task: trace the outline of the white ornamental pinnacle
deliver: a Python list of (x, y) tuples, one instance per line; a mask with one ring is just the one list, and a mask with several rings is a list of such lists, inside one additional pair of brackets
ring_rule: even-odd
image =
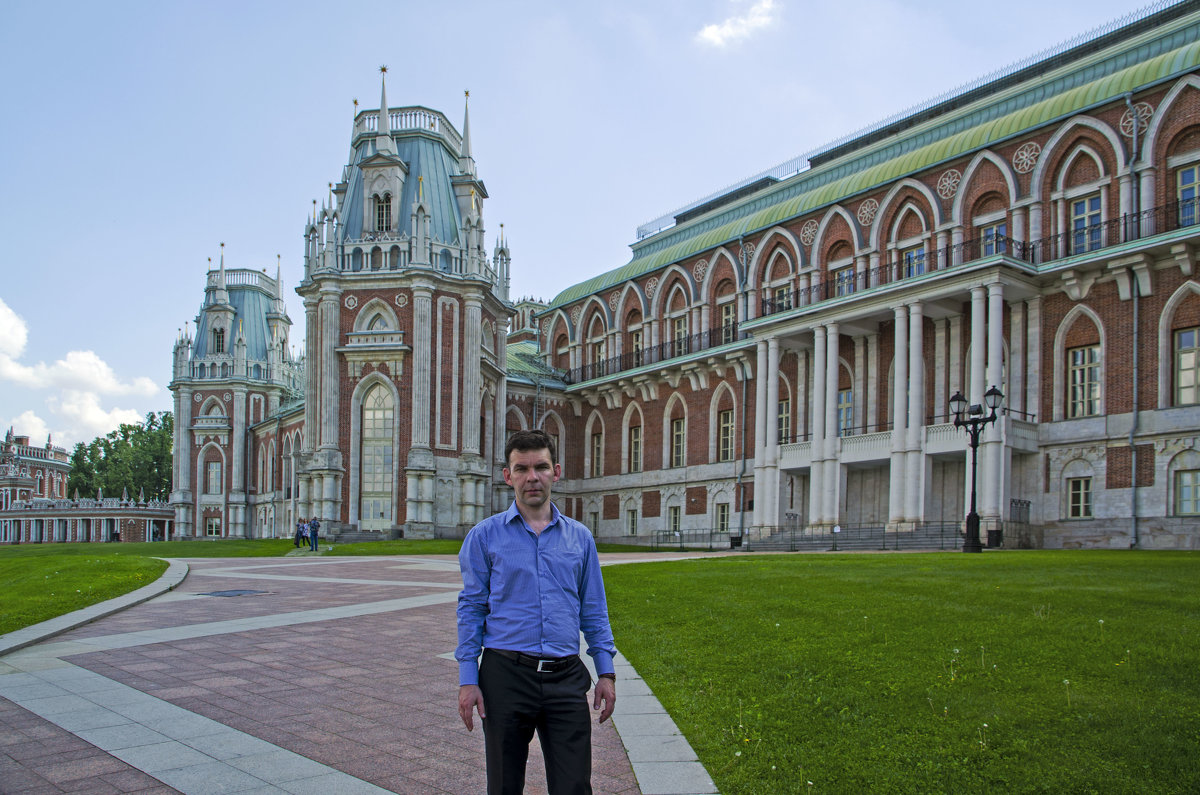
[(1153, 106), (1145, 102), (1135, 103), (1132, 108), (1127, 108), (1120, 121), (1120, 131), (1127, 137), (1132, 137), (1134, 132), (1135, 114), (1138, 133), (1144, 132), (1148, 128), (1150, 120), (1154, 112)]
[(860, 224), (865, 227), (872, 223), (879, 208), (878, 201), (872, 198), (863, 202), (859, 207), (857, 214), (857, 218)]
[(352, 309), (356, 308), (358, 304), (358, 300), (356, 296), (352, 295), (347, 295), (344, 300), (344, 306), (348, 309)]
[(402, 294), (397, 294), (394, 298), (394, 302), (396, 306), (401, 307), (406, 306), (408, 302), (408, 298), (406, 294), (400, 293)]
[(1030, 141), (1024, 144), (1017, 149), (1013, 154), (1012, 163), (1015, 170), (1019, 173), (1023, 174), (1031, 172), (1036, 165), (1041, 151), (1041, 147), (1038, 143)]
[(956, 169), (949, 169), (942, 174), (938, 180), (937, 191), (940, 197), (944, 199), (951, 199), (956, 193), (962, 177), (961, 172)]
[(616, 311), (619, 303), (620, 297), (619, 291), (614, 291), (610, 294), (608, 304), (611, 310)]
[(701, 282), (703, 281), (707, 271), (708, 263), (706, 259), (701, 259), (694, 265), (693, 274), (696, 282)]
[(658, 285), (658, 281), (657, 277), (652, 277), (645, 283), (645, 293), (648, 298), (652, 298), (656, 291)]
[(816, 220), (810, 219), (803, 226), (800, 233), (800, 239), (803, 244), (807, 246), (811, 246), (815, 240), (819, 226)]

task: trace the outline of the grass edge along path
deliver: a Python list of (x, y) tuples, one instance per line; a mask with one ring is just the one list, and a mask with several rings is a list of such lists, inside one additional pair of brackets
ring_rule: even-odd
[(796, 793), (1017, 792), (1200, 792), (1200, 768), (1193, 760), (1200, 736), (1200, 555), (1191, 552), (1037, 552), (966, 555), (948, 553), (889, 555), (775, 555), (640, 564), (605, 568), (606, 582), (616, 641), (687, 737), (724, 795)]

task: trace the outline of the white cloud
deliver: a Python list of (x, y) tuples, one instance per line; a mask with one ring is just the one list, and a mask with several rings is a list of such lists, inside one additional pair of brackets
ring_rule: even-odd
[(751, 36), (754, 32), (775, 22), (775, 0), (759, 0), (742, 15), (729, 17), (719, 24), (709, 24), (697, 33), (696, 38), (701, 43), (720, 48), (739, 42)]
[[(28, 326), (22, 318), (0, 298), (0, 386), (10, 404), (16, 398), (35, 407), (24, 410), (10, 421), (14, 431), (43, 443), (53, 423), (54, 443), (65, 446), (106, 434), (122, 423), (142, 422), (145, 413), (129, 408), (104, 408), (100, 396), (119, 396), (127, 398), (151, 398), (159, 395), (160, 387), (143, 375), (124, 380), (93, 350), (76, 350), (51, 363), (26, 364), (19, 361), (28, 340)], [(36, 412), (43, 410), (50, 414), (49, 422)], [(21, 407), (9, 407), (16, 412)]]

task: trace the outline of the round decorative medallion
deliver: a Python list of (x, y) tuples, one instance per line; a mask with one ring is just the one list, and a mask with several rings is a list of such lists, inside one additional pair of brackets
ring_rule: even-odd
[(198, 393), (197, 393), (195, 394), (194, 395), (194, 401), (198, 403), (202, 401), (202, 395)]
[(800, 233), (800, 239), (803, 244), (807, 246), (811, 246), (815, 240), (819, 226), (817, 220), (809, 219), (803, 226)]
[(610, 294), (608, 304), (611, 310), (616, 311), (619, 303), (620, 297), (619, 291), (614, 291)]
[(1148, 128), (1150, 119), (1154, 112), (1153, 106), (1148, 103), (1141, 102), (1126, 110), (1120, 121), (1121, 132), (1127, 137), (1132, 137), (1134, 132), (1135, 114), (1136, 118), (1137, 132), (1143, 132)]
[(707, 271), (708, 263), (706, 259), (701, 259), (694, 265), (693, 274), (696, 281), (699, 282), (703, 281)]
[(356, 308), (358, 304), (358, 300), (356, 296), (352, 295), (347, 295), (344, 300), (344, 306), (348, 309), (352, 309)]
[(408, 302), (408, 298), (406, 294), (400, 293), (402, 294), (397, 294), (394, 298), (394, 302), (396, 306), (401, 307), (406, 306)]
[(742, 248), (745, 255), (747, 259), (752, 258), (756, 250), (756, 245), (752, 242), (746, 242)]
[(656, 291), (658, 285), (658, 281), (657, 277), (651, 277), (646, 283), (644, 289), (647, 297), (653, 297)]
[(571, 310), (570, 316), (573, 323), (577, 325), (579, 323), (581, 315), (581, 308), (577, 306)]
[(1027, 142), (1018, 148), (1013, 154), (1012, 163), (1015, 170), (1019, 173), (1029, 173), (1036, 166), (1041, 150), (1041, 146), (1035, 142)]
[(857, 214), (857, 218), (860, 224), (865, 227), (870, 225), (873, 221), (879, 208), (878, 201), (872, 198), (864, 201), (859, 207)]
[(227, 392), (223, 394), (223, 398), (225, 402), (230, 402), (232, 398), (232, 397), (231, 393)]
[(956, 193), (962, 177), (961, 172), (956, 169), (949, 169), (942, 174), (938, 180), (937, 191), (940, 197), (944, 199), (951, 199)]

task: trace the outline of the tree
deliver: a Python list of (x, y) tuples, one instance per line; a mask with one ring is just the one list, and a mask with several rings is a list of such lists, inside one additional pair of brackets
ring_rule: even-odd
[(68, 494), (73, 497), (77, 490), (81, 497), (96, 498), (98, 489), (102, 489), (105, 496), (116, 497), (126, 491), (134, 500), (143, 492), (147, 500), (167, 500), (171, 487), (173, 437), (174, 425), (171, 412), (149, 412), (142, 424), (122, 424), (115, 430), (86, 444), (81, 442), (76, 444), (71, 459), (71, 470), (68, 481)]

